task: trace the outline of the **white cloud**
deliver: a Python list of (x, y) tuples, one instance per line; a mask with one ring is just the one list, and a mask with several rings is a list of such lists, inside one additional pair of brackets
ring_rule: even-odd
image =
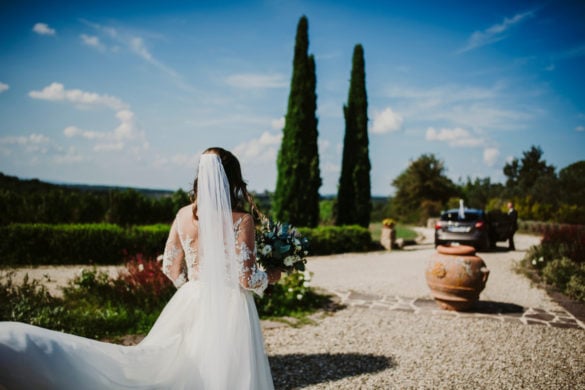
[(463, 128), (451, 128), (453, 129), (443, 128), (437, 131), (434, 127), (429, 127), (426, 132), (426, 140), (431, 141), (447, 142), (450, 146), (459, 147), (476, 147), (484, 145), (484, 140), (473, 135)]
[(491, 99), (497, 98), (499, 92), (505, 88), (505, 83), (501, 82), (497, 82), (492, 86), (488, 88), (482, 87), (454, 85), (447, 85), (436, 87), (420, 89), (414, 88), (409, 88), (393, 87), (387, 91), (388, 96), (392, 98), (411, 99), (425, 102), (425, 107), (441, 105), (462, 101), (466, 102)]
[(171, 156), (165, 156), (158, 154), (156, 154), (153, 160), (153, 166), (158, 167), (158, 168), (170, 165), (174, 165), (182, 168), (189, 167), (195, 167), (199, 157), (201, 155), (202, 151), (194, 154), (177, 153)]
[(50, 139), (46, 136), (42, 134), (33, 133), (25, 136), (8, 136), (0, 137), (0, 145), (12, 145), (19, 146), (23, 148), (28, 152), (41, 153), (46, 153), (50, 145)]
[(340, 173), (341, 171), (341, 167), (339, 164), (335, 164), (330, 162), (326, 162), (322, 165), (322, 169), (324, 173)]
[(145, 46), (143, 39), (139, 37), (131, 37), (128, 41), (128, 45), (133, 52), (141, 57), (147, 61), (152, 63), (156, 61), (152, 55), (149, 51)]
[(494, 147), (489, 147), (484, 149), (483, 154), (483, 159), (485, 164), (490, 167), (494, 166), (498, 159), (500, 153), (498, 149)]
[(489, 88), (452, 85), (448, 85), (425, 89), (393, 87), (387, 90), (387, 97), (400, 100), (400, 113), (406, 118), (436, 122), (446, 122), (442, 126), (490, 129), (514, 129), (523, 128), (528, 121), (541, 114), (542, 110), (536, 108), (532, 109), (525, 107), (515, 110), (513, 102), (508, 104), (507, 99), (511, 96), (504, 82), (498, 82)]
[(581, 125), (577, 126), (575, 129), (575, 131), (580, 132), (584, 132), (585, 130), (585, 126)]
[(75, 126), (70, 126), (65, 128), (63, 132), (66, 137), (71, 138), (76, 136), (80, 136), (87, 139), (91, 140), (96, 139), (101, 139), (105, 138), (106, 134), (107, 133), (93, 131), (89, 130), (84, 130), (79, 128)]
[(105, 50), (105, 46), (101, 43), (99, 37), (95, 36), (91, 36), (86, 34), (81, 34), (80, 37), (83, 43), (84, 44), (91, 47), (95, 48), (101, 51)]
[(575, 47), (556, 54), (553, 57), (553, 59), (558, 60), (565, 60), (585, 56), (585, 45), (581, 45), (576, 47)]
[(2, 82), (0, 82), (0, 93), (7, 91), (10, 88), (9, 85)]
[(258, 137), (241, 143), (230, 149), (240, 161), (245, 179), (250, 184), (252, 188), (258, 191), (272, 189), (276, 180), (276, 163), (278, 151), (282, 137), (281, 132), (273, 133), (266, 131)]
[(285, 118), (283, 115), (283, 117), (271, 121), (271, 128), (275, 130), (281, 130), (284, 128), (285, 124)]
[(10, 136), (0, 137), (0, 144), (14, 144), (23, 145), (38, 144), (45, 143), (49, 142), (49, 138), (45, 135), (33, 133), (27, 136)]
[(268, 132), (264, 132), (260, 137), (240, 144), (233, 148), (232, 152), (243, 162), (250, 164), (254, 163), (256, 164), (260, 163), (275, 162), (282, 137), (282, 134), (272, 134)]
[(513, 26), (534, 16), (535, 15), (534, 11), (528, 11), (523, 13), (517, 14), (511, 18), (505, 18), (501, 23), (493, 25), (482, 31), (476, 31), (469, 37), (466, 45), (457, 52), (461, 53), (466, 52), (471, 50), (497, 42), (506, 38), (505, 33)]
[(97, 152), (103, 152), (120, 151), (124, 148), (125, 144), (122, 142), (112, 142), (114, 143), (110, 143), (96, 144), (93, 149), (93, 150)]
[(66, 90), (63, 84), (56, 82), (54, 82), (40, 91), (32, 91), (28, 93), (31, 98), (52, 101), (66, 101), (75, 104), (85, 106), (104, 106), (116, 110), (121, 110), (126, 108), (129, 106), (119, 99), (109, 95), (102, 95), (91, 92), (87, 92), (77, 89)]
[(149, 149), (149, 143), (146, 138), (145, 133), (139, 129), (135, 122), (134, 113), (129, 110), (122, 110), (115, 113), (120, 123), (113, 131), (107, 132), (102, 132), (80, 129), (74, 126), (70, 126), (64, 129), (64, 134), (68, 137), (80, 136), (89, 140), (95, 140), (99, 142), (94, 145), (93, 150), (97, 152), (101, 152), (122, 151), (128, 144), (135, 153)]
[(401, 129), (403, 122), (403, 117), (388, 107), (382, 111), (374, 114), (372, 129), (373, 133), (382, 134), (397, 131)]
[(324, 153), (330, 149), (331, 143), (329, 140), (323, 139), (319, 138), (321, 139), (318, 139), (318, 145), (319, 151), (320, 153)]
[(225, 81), (228, 85), (238, 88), (282, 88), (288, 86), (288, 80), (281, 74), (235, 74), (227, 77)]
[(489, 104), (481, 104), (468, 105), (462, 104), (444, 108), (435, 112), (430, 112), (429, 117), (435, 119), (443, 119), (461, 126), (465, 126), (473, 128), (508, 129), (523, 128), (526, 123), (542, 112), (537, 109), (532, 110), (525, 108), (524, 111), (505, 108), (496, 106)]
[(67, 127), (62, 131), (67, 138), (80, 137), (98, 142), (100, 142), (94, 145), (93, 150), (101, 152), (106, 151), (118, 151), (123, 150), (130, 140), (129, 146), (133, 152), (139, 152), (149, 149), (149, 144), (144, 132), (140, 129), (136, 123), (134, 113), (130, 110), (129, 105), (117, 97), (82, 91), (78, 89), (66, 90), (62, 84), (54, 82), (40, 91), (31, 91), (29, 94), (32, 98), (53, 101), (64, 101), (73, 104), (78, 108), (84, 107), (101, 106), (111, 109), (115, 111), (115, 115), (120, 124), (112, 131), (97, 131), (81, 129), (73, 125)]
[(59, 164), (75, 164), (86, 160), (86, 157), (77, 150), (74, 146), (70, 146), (67, 150), (65, 154), (58, 154), (53, 157), (53, 161)]
[[(120, 45), (171, 77), (176, 84), (184, 89), (193, 90), (193, 87), (184, 82), (181, 76), (173, 69), (165, 64), (154, 56), (147, 46), (143, 38), (133, 33), (124, 32), (112, 27), (102, 25), (84, 20), (81, 21), (92, 28), (104, 37)], [(112, 46), (111, 51), (118, 51), (120, 47), (118, 46)], [(101, 45), (104, 42), (99, 41)]]
[(42, 23), (36, 23), (33, 27), (32, 31), (40, 35), (48, 35), (52, 36), (56, 34), (56, 30), (52, 28), (47, 25), (48, 24)]

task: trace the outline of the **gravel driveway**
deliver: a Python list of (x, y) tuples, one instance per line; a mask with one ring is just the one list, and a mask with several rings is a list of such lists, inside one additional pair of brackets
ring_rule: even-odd
[[(526, 325), (518, 321), (499, 321), (488, 315), (479, 318), (447, 315), (439, 310), (428, 310), (422, 314), (399, 310), (385, 310), (380, 307), (355, 305), (317, 319), (316, 324), (297, 328), (286, 327), (265, 329), (265, 336), (277, 389), (548, 389), (585, 389), (585, 330), (578, 328), (563, 329), (542, 325)], [(311, 258), (307, 267), (314, 273), (313, 284), (329, 291), (353, 291), (385, 297), (401, 297), (428, 300), (430, 295), (424, 279), (426, 263), (434, 249), (430, 230), (422, 230), (428, 238), (422, 244), (399, 251), (319, 257)], [(527, 279), (512, 270), (514, 263), (522, 259), (527, 248), (539, 242), (536, 237), (519, 235), (516, 240), (517, 251), (509, 252), (503, 247), (491, 253), (479, 253), (491, 271), (487, 286), (480, 299), (548, 311), (564, 311), (543, 290), (533, 287)]]

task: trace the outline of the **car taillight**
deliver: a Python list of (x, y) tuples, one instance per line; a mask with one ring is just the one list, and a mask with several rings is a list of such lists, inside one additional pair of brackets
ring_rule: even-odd
[(477, 222), (475, 224), (475, 228), (479, 229), (483, 229), (484, 225), (484, 222), (482, 221)]
[(435, 225), (435, 230), (438, 230), (442, 228), (443, 227), (443, 223), (441, 221), (437, 221)]

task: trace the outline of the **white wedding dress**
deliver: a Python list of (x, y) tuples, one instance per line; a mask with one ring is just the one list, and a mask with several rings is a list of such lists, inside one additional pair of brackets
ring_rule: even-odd
[(0, 389), (219, 389), (242, 389), (251, 390), (274, 389), (252, 291), (261, 294), (267, 285), (267, 274), (256, 267), (254, 252), (254, 224), (250, 214), (232, 213), (229, 201), (229, 187), (219, 160), (215, 154), (204, 154), (200, 161), (198, 195), (198, 221), (193, 218), (192, 209), (189, 205), (179, 211), (173, 224), (164, 252), (163, 271), (173, 282), (178, 289), (166, 306), (145, 339), (136, 346), (124, 346), (101, 342), (21, 323), (8, 322), (0, 323)]

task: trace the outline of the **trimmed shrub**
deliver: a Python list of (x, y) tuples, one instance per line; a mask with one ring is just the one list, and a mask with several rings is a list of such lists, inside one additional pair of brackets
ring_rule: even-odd
[[(60, 225), (38, 224), (13, 224), (0, 227), (0, 266), (86, 264), (106, 265), (123, 263), (125, 259), (139, 255), (147, 257), (155, 257), (162, 253), (171, 226), (161, 224), (157, 225), (137, 226), (126, 228), (111, 224), (82, 224)], [(314, 228), (299, 228), (298, 231), (310, 240), (310, 255), (324, 255), (349, 252), (363, 252), (372, 249), (371, 235), (368, 229), (356, 225), (339, 227), (329, 226)]]
[(122, 228), (117, 225), (109, 224), (61, 224), (57, 225), (41, 224), (12, 224), (5, 226), (0, 226), (0, 265), (76, 264), (121, 264), (125, 258), (139, 254), (151, 257), (155, 257), (163, 251), (166, 239), (171, 227), (166, 225), (137, 226), (129, 228)]
[(315, 228), (298, 228), (297, 230), (304, 236), (308, 238), (310, 245), (310, 255), (324, 255), (351, 252), (363, 252), (372, 249), (372, 241), (370, 233), (368, 229), (357, 225), (351, 225), (349, 226), (323, 226)]

